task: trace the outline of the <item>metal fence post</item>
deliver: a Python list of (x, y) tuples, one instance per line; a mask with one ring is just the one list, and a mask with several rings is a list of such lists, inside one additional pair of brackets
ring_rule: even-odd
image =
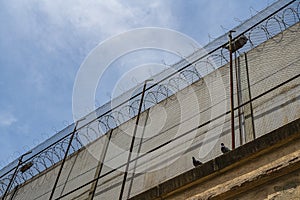
[(236, 32), (234, 31), (229, 31), (229, 44), (230, 62), (230, 101), (231, 119), (231, 133), (232, 145), (232, 149), (235, 149), (235, 138), (234, 121), (234, 105), (233, 82), (233, 71), (232, 54), (232, 32)]
[(71, 135), (70, 140), (67, 147), (64, 157), (64, 159), (63, 159), (57, 176), (53, 187), (50, 195), (49, 200), (52, 200), (55, 190), (61, 174), (64, 164), (67, 158), (68, 154), (70, 148), (74, 137), (76, 132), (77, 126), (79, 122), (85, 119), (86, 118), (81, 118), (83, 119), (78, 120), (75, 125), (74, 129)]
[(133, 134), (131, 143), (128, 157), (127, 162), (123, 179), (120, 193), (119, 198), (119, 200), (121, 200), (123, 196), (124, 190), (125, 185), (128, 173), (129, 166), (131, 158), (131, 154), (134, 146), (135, 138), (139, 121), (141, 111), (142, 107), (142, 105), (144, 98), (145, 91), (147, 82), (150, 81), (154, 80), (152, 79), (147, 79), (149, 80), (145, 80), (144, 84), (141, 98), (139, 106), (139, 108), (135, 125)]
[(28, 151), (30, 152), (27, 152), (20, 156), (20, 157), (18, 161), (18, 163), (13, 174), (12, 178), (11, 178), (9, 183), (2, 198), (2, 200), (4, 200), (6, 196), (9, 191), (12, 184), (18, 171), (19, 167), (22, 163), (22, 161), (23, 157), (31, 153), (32, 153), (32, 151)]

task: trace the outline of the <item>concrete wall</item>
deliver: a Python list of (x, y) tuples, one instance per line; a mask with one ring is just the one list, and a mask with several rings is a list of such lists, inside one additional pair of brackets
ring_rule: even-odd
[(148, 200), (152, 199), (179, 200), (222, 200), (267, 199), (299, 199), (299, 180), (300, 158), (299, 144), (300, 140), (300, 118), (276, 130), (246, 144), (236, 149), (211, 160), (201, 165), (160, 184), (130, 199), (131, 200)]
[(254, 188), (248, 191), (243, 194), (237, 196), (236, 199), (239, 200), (257, 199), (276, 200), (299, 200), (300, 198), (300, 169), (298, 170), (293, 172), (276, 179)]
[[(231, 147), (230, 122), (229, 115), (199, 128), (195, 128), (230, 109), (229, 104), (228, 64), (219, 69), (173, 96), (142, 113), (137, 132), (137, 137), (132, 158), (144, 154), (152, 149), (162, 145), (173, 138), (172, 142), (152, 152), (130, 164), (129, 172), (124, 194), (124, 199), (134, 196), (193, 168), (191, 157), (195, 156), (205, 162), (221, 155), (220, 146), (221, 141)], [(283, 33), (268, 41), (247, 53), (248, 60), (252, 98), (284, 81), (300, 73), (299, 49), (300, 45), (300, 31), (294, 32), (287, 30)], [(253, 103), (255, 127), (257, 137), (264, 135), (300, 117), (300, 95), (299, 78), (266, 95)], [(93, 143), (69, 157), (66, 163), (55, 193), (55, 197), (65, 194), (94, 178), (107, 136), (103, 136)], [(101, 175), (126, 163), (128, 152), (134, 127), (135, 117), (113, 130), (107, 154), (104, 161), (104, 165)], [(59, 166), (55, 166), (37, 176), (20, 187), (13, 199), (47, 199), (54, 183)], [(117, 199), (119, 194), (125, 167), (124, 166), (99, 180), (94, 199)], [(65, 199), (87, 199), (92, 183), (64, 198)], [(236, 127), (236, 146), (240, 145), (240, 134), (238, 128), (238, 117), (235, 121)], [(243, 67), (244, 56), (240, 56), (241, 67)], [(276, 40), (276, 37), (283, 37), (281, 41)], [(240, 133), (244, 139), (244, 133)], [(212, 86), (215, 90), (211, 91)]]

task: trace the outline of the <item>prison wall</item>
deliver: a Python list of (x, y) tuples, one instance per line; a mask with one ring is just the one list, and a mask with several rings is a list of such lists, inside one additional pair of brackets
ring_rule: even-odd
[[(130, 163), (124, 191), (123, 199), (127, 199), (152, 188), (162, 183), (194, 168), (191, 158), (193, 156), (205, 163), (221, 155), (220, 143), (224, 143), (227, 147), (231, 147), (230, 114), (217, 118), (230, 109), (229, 72), (229, 65), (226, 64), (198, 81), (143, 112), (140, 119), (131, 159), (139, 158)], [(104, 154), (105, 150), (104, 146), (108, 140), (108, 135), (111, 134), (100, 175), (101, 177), (97, 183), (94, 199), (118, 199), (125, 169), (136, 118), (132, 118), (85, 147), (69, 156), (65, 164), (54, 194), (54, 199), (67, 193), (94, 179), (101, 164), (99, 160)], [(300, 73), (300, 36), (299, 23), (244, 54), (240, 52), (239, 60), (241, 69), (246, 66), (245, 55), (248, 61), (250, 89), (252, 98), (256, 97)], [(298, 78), (280, 87), (253, 101), (253, 116), (255, 131), (255, 137), (258, 138), (300, 118), (300, 90)], [(10, 193), (14, 195), (13, 199), (48, 199), (61, 163), (57, 164), (26, 182)], [(247, 129), (240, 129), (238, 112), (235, 110), (235, 143), (237, 147), (251, 141), (247, 135)], [(93, 186), (92, 182), (61, 199), (87, 199)], [(250, 114), (245, 107), (241, 112), (242, 118), (242, 125), (246, 127), (246, 120)], [(235, 107), (237, 107), (237, 92), (235, 88)], [(87, 133), (82, 132), (82, 137)], [(233, 85), (236, 86), (236, 79)]]

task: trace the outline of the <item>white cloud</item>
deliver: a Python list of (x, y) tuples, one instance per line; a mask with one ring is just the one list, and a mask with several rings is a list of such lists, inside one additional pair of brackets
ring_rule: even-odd
[(29, 2), (14, 0), (7, 4), (7, 10), (14, 19), (15, 26), (20, 29), (18, 34), (26, 38), (33, 38), (46, 49), (53, 51), (55, 46), (63, 46), (68, 45), (68, 41), (73, 37), (77, 37), (92, 38), (100, 41), (109, 37), (136, 27), (153, 26), (159, 26), (166, 27), (173, 23), (173, 18), (170, 4), (166, 1), (161, 1), (155, 0), (151, 2), (143, 1), (124, 2), (120, 0), (100, 1), (72, 0), (58, 1), (59, 0), (47, 1), (40, 1), (32, 0)]
[(4, 113), (0, 113), (0, 126), (9, 126), (13, 124), (15, 122), (17, 122), (17, 119), (12, 113), (8, 112), (2, 112)]
[[(100, 42), (108, 38), (123, 32), (134, 28), (154, 26), (161, 27), (169, 27), (176, 26), (169, 1), (163, 1), (155, 0), (150, 2), (141, 0), (127, 2), (119, 0), (103, 1), (70, 0), (60, 1), (56, 0), (50, 1), (45, 1), (31, 0), (26, 2), (17, 0), (6, 2), (6, 9), (9, 14), (9, 18), (11, 26), (10, 32), (14, 32), (14, 36), (8, 36), (12, 42), (16, 42), (30, 41), (35, 51), (42, 52), (40, 53), (50, 60), (44, 62), (33, 53), (26, 58), (27, 64), (22, 66), (32, 73), (27, 73), (27, 77), (32, 86), (39, 92), (46, 91), (48, 83), (48, 75), (58, 69), (57, 64), (50, 65), (56, 54), (66, 60), (70, 60), (74, 57), (84, 57)], [(66, 63), (61, 64), (61, 73), (67, 73), (71, 67), (79, 67), (80, 63), (76, 66), (69, 66), (67, 61)], [(30, 52), (34, 50), (28, 48), (24, 48)], [(21, 51), (21, 56), (25, 53)], [(69, 55), (73, 57), (66, 57)]]

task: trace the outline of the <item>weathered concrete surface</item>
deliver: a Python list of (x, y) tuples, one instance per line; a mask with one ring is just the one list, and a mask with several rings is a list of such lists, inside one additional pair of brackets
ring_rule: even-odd
[[(234, 151), (220, 158), (220, 142), (224, 142), (229, 147), (231, 143), (229, 115), (225, 117), (225, 122), (219, 121), (205, 124), (212, 116), (213, 111), (218, 114), (223, 113), (216, 108), (217, 103), (212, 102), (211, 98), (219, 98), (220, 102), (225, 110), (229, 110), (229, 103), (228, 64), (216, 71), (206, 76), (207, 83), (202, 79), (171, 97), (142, 113), (140, 123), (137, 133), (138, 138), (135, 145), (133, 159), (137, 156), (148, 152), (161, 145), (164, 146), (153, 151), (130, 165), (130, 172), (126, 184), (124, 198), (135, 196), (140, 193), (147, 191), (150, 197), (155, 197), (159, 194), (169, 194), (176, 188), (183, 187), (182, 180), (189, 182), (191, 176), (207, 183), (198, 188), (198, 193), (188, 193), (190, 197), (197, 194), (203, 190), (208, 190), (219, 175), (226, 167), (231, 168), (236, 166), (227, 164), (238, 163), (246, 154), (240, 154), (246, 150), (255, 153), (259, 147), (245, 149), (248, 144), (239, 148), (240, 152)], [(295, 75), (300, 73), (299, 49), (300, 45), (300, 32), (287, 30), (280, 35), (281, 41), (270, 40), (248, 53), (250, 81), (254, 97)], [(275, 90), (262, 98), (254, 102), (254, 118), (257, 136), (264, 138), (264, 135), (300, 118), (300, 80), (296, 79), (283, 87)], [(67, 161), (55, 193), (55, 197), (65, 194), (87, 182), (94, 179), (105, 139), (102, 137), (93, 143), (69, 157)], [(101, 174), (107, 173), (126, 162), (135, 120), (134, 118), (112, 130), (112, 139), (104, 161), (105, 165)], [(54, 183), (58, 169), (56, 165), (27, 182), (18, 189), (14, 199), (47, 199)], [(114, 199), (118, 198), (124, 170), (124, 166), (102, 178), (98, 183), (94, 199)], [(216, 84), (215, 78), (223, 80), (226, 96), (211, 96), (206, 86), (211, 84), (218, 88), (224, 87)], [(92, 183), (64, 198), (65, 199), (86, 199), (92, 187)], [(207, 162), (200, 168), (204, 170), (193, 170), (191, 156), (200, 157), (202, 162)], [(261, 159), (260, 161), (254, 160), (249, 161), (249, 167), (253, 165), (258, 168), (264, 166), (267, 160)], [(231, 180), (230, 175), (223, 173), (221, 177), (225, 182)], [(236, 144), (240, 147), (238, 126), (236, 126)], [(195, 110), (196, 104), (200, 105), (198, 115), (191, 115)], [(236, 175), (242, 176), (246, 172), (241, 170), (235, 170)], [(164, 183), (169, 180), (173, 180), (174, 177), (183, 177), (178, 181)], [(258, 145), (269, 145), (268, 140), (263, 144)], [(286, 155), (279, 151), (276, 155)], [(192, 174), (189, 176), (185, 176), (187, 172)], [(237, 116), (234, 122), (238, 123)], [(185, 197), (178, 195), (179, 199)], [(216, 174), (215, 169), (220, 169)], [(169, 140), (173, 141), (165, 145)], [(214, 148), (207, 150), (209, 146)], [(171, 199), (176, 197), (170, 196)]]
[(298, 170), (273, 180), (269, 182), (264, 183), (264, 184), (247, 191), (240, 195), (236, 195), (236, 200), (260, 199), (269, 200), (299, 200), (300, 198), (300, 171)]
[[(256, 189), (262, 187), (274, 187), (278, 191), (273, 191), (276, 196), (284, 196), (283, 192), (287, 189), (294, 188), (292, 192), (287, 193), (295, 199), (300, 198), (299, 194), (300, 176), (300, 152), (299, 148), (300, 144), (300, 119), (291, 123), (238, 148), (228, 153), (218, 157), (200, 166), (178, 176), (136, 196), (131, 198), (131, 200), (164, 199), (185, 199), (194, 200), (217, 199), (254, 199), (249, 196), (256, 193)], [(258, 199), (269, 198), (273, 193), (264, 193), (267, 197), (260, 196)], [(285, 177), (287, 176), (292, 178), (288, 181)], [(272, 180), (277, 180), (276, 185)], [(277, 184), (282, 182), (286, 184)]]

